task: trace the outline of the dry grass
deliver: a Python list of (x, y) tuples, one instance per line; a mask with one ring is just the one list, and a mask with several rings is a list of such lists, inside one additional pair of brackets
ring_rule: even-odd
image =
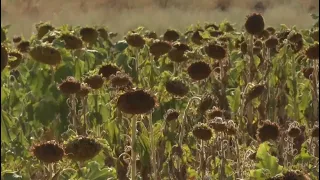
[[(112, 31), (122, 34), (140, 25), (159, 32), (162, 32), (169, 27), (182, 30), (193, 23), (214, 22), (220, 22), (226, 19), (237, 24), (239, 29), (244, 22), (245, 16), (252, 11), (255, 0), (174, 0), (104, 0), (86, 1), (74, 0), (64, 1), (60, 0), (50, 1), (38, 0), (32, 2), (25, 0), (16, 0), (15, 3), (5, 0), (0, 1), (2, 5), (1, 20), (3, 25), (11, 24), (10, 35), (23, 33), (22, 35), (27, 36), (35, 29), (30, 25), (40, 21), (50, 21), (55, 25), (69, 24), (74, 25), (105, 25)], [(264, 0), (268, 7), (264, 14), (264, 16), (268, 25), (278, 25), (283, 23), (289, 25), (296, 25), (302, 28), (311, 26), (313, 22), (309, 15), (308, 9), (311, 3), (320, 3), (316, 0), (278, 0)], [(225, 12), (216, 8), (220, 5), (229, 5), (229, 7)], [(318, 7), (313, 11), (318, 12)]]

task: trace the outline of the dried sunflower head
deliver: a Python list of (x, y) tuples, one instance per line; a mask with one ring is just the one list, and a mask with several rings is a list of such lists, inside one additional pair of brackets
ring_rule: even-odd
[(105, 80), (105, 79), (102, 75), (94, 74), (96, 75), (92, 75), (85, 78), (84, 81), (86, 83), (93, 89), (100, 89), (102, 87)]
[(142, 90), (134, 90), (126, 92), (125, 93), (121, 95), (118, 99), (117, 104), (118, 109), (125, 113), (130, 114), (143, 114), (147, 113), (153, 109), (155, 107), (156, 103), (155, 97), (151, 94), (146, 91)]
[(261, 48), (263, 47), (263, 44), (261, 40), (257, 40), (254, 42), (254, 46)]
[(152, 39), (157, 39), (158, 37), (156, 33), (157, 32), (151, 31), (147, 31), (144, 36), (144, 37)]
[(111, 75), (110, 78), (111, 87), (121, 90), (125, 90), (132, 89), (133, 87), (132, 79), (128, 74), (120, 72), (119, 70), (116, 74), (117, 75)]
[(120, 67), (119, 69), (116, 65), (110, 64), (105, 64), (107, 65), (102, 65), (99, 70), (98, 74), (102, 74), (103, 77), (107, 79), (109, 79), (111, 75), (115, 75), (119, 70), (120, 72)]
[(219, 108), (215, 106), (212, 108), (212, 109), (207, 112), (208, 117), (209, 119), (213, 119), (217, 117), (221, 117), (224, 116), (224, 111)]
[(7, 50), (5, 46), (1, 44), (1, 70), (2, 72), (7, 65), (8, 63), (8, 54)]
[(51, 24), (45, 23), (38, 23), (40, 24), (36, 24), (37, 33), (37, 37), (38, 39), (42, 39), (42, 37), (43, 37), (49, 32), (53, 30), (54, 30), (54, 28)]
[(69, 158), (75, 161), (78, 161), (83, 162), (91, 159), (95, 157), (101, 151), (102, 147), (102, 145), (95, 140), (96, 139), (85, 137), (79, 137), (74, 140), (68, 142), (65, 146), (65, 152), (68, 157)]
[(68, 76), (59, 86), (59, 90), (63, 93), (68, 95), (73, 94), (74, 94), (80, 91), (81, 87), (81, 83), (77, 81), (74, 77), (70, 76)]
[(308, 58), (311, 59), (319, 59), (319, 43), (314, 43), (313, 45), (309, 46), (305, 53)]
[(246, 99), (246, 103), (247, 103), (263, 94), (265, 92), (266, 88), (264, 84), (259, 84), (255, 85), (250, 88), (249, 89), (245, 95)]
[(168, 80), (165, 84), (166, 91), (173, 95), (182, 97), (186, 95), (189, 91), (189, 87), (181, 81), (179, 80)]
[(211, 72), (211, 68), (209, 64), (203, 61), (197, 61), (199, 62), (195, 62), (190, 65), (187, 70), (189, 76), (194, 80), (202, 80), (208, 78)]
[(292, 127), (288, 127), (290, 128), (287, 130), (288, 135), (293, 138), (298, 137), (300, 135), (301, 131), (299, 127), (294, 127), (296, 126)]
[(261, 48), (256, 46), (254, 46), (253, 49), (253, 54), (258, 55), (260, 54), (261, 50)]
[(25, 40), (21, 41), (17, 46), (17, 48), (21, 53), (25, 53), (29, 52), (30, 48), (30, 42)]
[(64, 34), (61, 36), (61, 40), (62, 38), (65, 44), (65, 48), (68, 49), (74, 50), (77, 49), (81, 49), (83, 46), (82, 40), (79, 38), (73, 35), (69, 34)]
[(172, 47), (171, 44), (165, 41), (157, 41), (153, 42), (150, 46), (150, 52), (153, 56), (158, 57), (159, 57), (167, 53), (171, 50)]
[(203, 40), (203, 38), (200, 33), (201, 32), (203, 31), (201, 30), (197, 30), (193, 32), (191, 37), (191, 41), (195, 44), (197, 45), (201, 45)]
[(55, 35), (48, 35), (43, 37), (42, 42), (46, 42), (51, 43), (57, 38)]
[(217, 43), (210, 43), (204, 47), (205, 53), (211, 58), (219, 60), (224, 59), (226, 57), (227, 53), (224, 47), (221, 46), (216, 44)]
[(271, 27), (267, 27), (266, 29), (269, 33), (270, 34), (272, 35), (275, 34), (276, 31), (275, 28)]
[(104, 40), (108, 40), (109, 39), (109, 35), (106, 29), (104, 28), (98, 28), (97, 30), (99, 34), (99, 36), (103, 38)]
[(242, 42), (240, 46), (240, 49), (243, 54), (246, 54), (247, 52), (247, 47), (248, 47), (246, 42)]
[(268, 39), (270, 35), (269, 31), (267, 31), (266, 29), (264, 30), (260, 33), (259, 38), (263, 40)]
[(284, 173), (283, 174), (283, 180), (312, 180), (309, 177), (309, 176), (298, 170), (290, 170)]
[(210, 35), (210, 36), (214, 37), (218, 37), (223, 35), (225, 33), (222, 31), (214, 30), (216, 31), (209, 31)]
[(132, 33), (128, 34), (125, 38), (125, 39), (130, 46), (138, 48), (142, 48), (145, 44), (145, 40), (144, 39), (140, 34), (136, 33)]
[(180, 37), (180, 35), (177, 31), (169, 29), (164, 33), (163, 38), (163, 40), (171, 42), (177, 41)]
[(205, 29), (207, 29), (211, 28), (215, 30), (218, 30), (219, 28), (219, 26), (214, 23), (210, 23), (205, 25)]
[(265, 120), (262, 125), (262, 126), (259, 127), (257, 131), (257, 135), (256, 135), (258, 139), (262, 142), (264, 142), (270, 140), (277, 140), (280, 134), (280, 129), (278, 124), (270, 121), (271, 120)]
[(43, 143), (33, 145), (32, 149), (31, 150), (34, 156), (39, 160), (46, 163), (54, 163), (59, 161), (62, 160), (62, 159), (64, 155), (64, 149), (58, 144), (53, 140), (52, 141), (48, 141)]
[(198, 111), (202, 113), (203, 113), (209, 109), (213, 107), (212, 106), (215, 104), (215, 100), (214, 97), (209, 95), (205, 95), (201, 100), (201, 101), (198, 107)]
[(188, 51), (192, 50), (191, 49), (187, 44), (179, 43), (175, 43), (177, 44), (174, 44), (172, 49), (168, 52), (168, 57), (171, 61), (179, 63), (180, 62), (188, 61), (186, 60), (189, 59), (185, 56), (185, 52)]
[(248, 16), (247, 17), (245, 24), (245, 28), (248, 33), (252, 35), (259, 35), (264, 29), (265, 24), (264, 23), (264, 19), (262, 15), (257, 13), (254, 13)]
[(178, 118), (180, 114), (177, 110), (172, 109), (168, 109), (170, 110), (167, 110), (165, 116), (164, 114), (164, 119), (168, 122), (178, 119)]
[(207, 125), (203, 123), (199, 123), (197, 124), (193, 127), (193, 128), (192, 132), (194, 136), (198, 139), (206, 141), (211, 139), (212, 135), (212, 131), (210, 127)]
[(228, 129), (227, 122), (226, 122), (220, 117), (216, 117), (213, 119), (209, 120), (208, 125), (209, 123), (209, 125), (214, 131), (219, 132), (227, 132)]
[(81, 83), (81, 87), (79, 91), (77, 93), (78, 96), (81, 97), (87, 97), (91, 90), (92, 90), (90, 86), (89, 85), (85, 83)]
[(85, 42), (92, 44), (93, 44), (98, 41), (97, 40), (99, 35), (99, 34), (97, 30), (93, 28), (89, 27), (84, 27), (80, 29), (80, 33), (81, 39)]
[(296, 43), (302, 40), (303, 40), (302, 34), (295, 32), (293, 32), (288, 35), (288, 40), (293, 43)]
[(8, 53), (9, 57), (13, 57), (16, 59), (12, 61), (10, 61), (8, 62), (10, 69), (14, 69), (19, 66), (22, 61), (23, 55), (19, 52), (13, 51)]
[(46, 45), (42, 45), (44, 46), (35, 46), (35, 47), (31, 49), (29, 53), (32, 58), (37, 61), (45, 64), (54, 66), (59, 64), (61, 62), (62, 58), (60, 53), (56, 48)]
[(278, 39), (274, 36), (272, 36), (268, 38), (265, 42), (266, 47), (271, 49), (276, 47), (279, 43)]
[(311, 136), (315, 138), (319, 138), (319, 125), (318, 127), (317, 125), (313, 127), (311, 131)]
[(22, 39), (21, 36), (14, 36), (12, 39), (13, 43), (17, 43), (21, 42)]

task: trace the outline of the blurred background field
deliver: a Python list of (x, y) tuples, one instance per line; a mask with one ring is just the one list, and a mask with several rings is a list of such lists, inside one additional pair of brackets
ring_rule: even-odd
[(11, 24), (9, 36), (18, 33), (28, 37), (34, 29), (31, 24), (41, 21), (50, 21), (55, 25), (69, 24), (72, 25), (105, 25), (112, 31), (117, 32), (122, 35), (129, 30), (141, 25), (161, 33), (169, 27), (180, 30), (184, 30), (188, 25), (198, 22), (220, 22), (225, 19), (231, 22), (237, 23), (236, 27), (240, 27), (243, 22), (246, 15), (254, 10), (262, 11), (268, 25), (278, 25), (283, 23), (290, 26), (295, 25), (304, 29), (312, 23), (309, 13), (315, 13), (319, 11), (318, 5), (320, 1), (314, 0), (217, 0), (89, 0), (54, 0), (50, 1), (46, 0), (1, 0), (1, 19), (2, 25)]

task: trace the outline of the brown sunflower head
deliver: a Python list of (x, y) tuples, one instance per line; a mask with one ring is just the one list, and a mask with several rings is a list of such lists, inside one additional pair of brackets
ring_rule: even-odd
[(42, 45), (44, 46), (35, 46), (35, 47), (31, 49), (29, 53), (32, 58), (37, 61), (45, 64), (54, 66), (59, 64), (62, 60), (62, 58), (60, 53), (56, 48), (46, 45)]
[(212, 135), (212, 131), (210, 127), (207, 125), (203, 123), (199, 123), (197, 124), (193, 127), (193, 128), (192, 132), (194, 136), (198, 139), (206, 141), (211, 139)]
[(176, 31), (171, 29), (169, 29), (164, 33), (163, 38), (163, 40), (166, 41), (172, 42), (176, 41), (180, 38), (180, 34)]
[(191, 41), (195, 44), (197, 45), (201, 45), (202, 44), (203, 38), (200, 33), (201, 31), (202, 30), (197, 30), (193, 32), (191, 37)]
[(89, 85), (85, 83), (81, 83), (81, 87), (79, 91), (77, 93), (78, 96), (84, 98), (82, 97), (87, 97), (91, 90), (92, 90), (90, 86)]
[(10, 52), (8, 53), (9, 57), (12, 57), (16, 59), (11, 61), (8, 62), (10, 69), (14, 69), (19, 66), (22, 61), (23, 56), (20, 52), (12, 51), (14, 52)]
[(159, 57), (167, 53), (171, 50), (172, 47), (171, 44), (165, 41), (156, 41), (150, 45), (150, 52), (153, 56), (158, 57)]
[(7, 50), (5, 46), (1, 44), (1, 70), (2, 72), (7, 65), (8, 63), (8, 54)]
[(211, 68), (209, 64), (203, 61), (197, 61), (199, 62), (195, 62), (190, 65), (187, 70), (189, 76), (194, 80), (202, 80), (208, 78), (211, 72)]
[(54, 140), (34, 145), (33, 146), (31, 150), (34, 156), (39, 160), (46, 163), (54, 163), (59, 161), (62, 160), (62, 159), (64, 155), (64, 149), (57, 143)]
[(266, 29), (269, 33), (271, 35), (275, 34), (276, 31), (275, 28), (271, 27), (267, 27)]
[(292, 43), (296, 43), (302, 40), (303, 39), (302, 34), (295, 32), (291, 32), (288, 36), (288, 40)]
[(253, 54), (255, 55), (259, 55), (261, 51), (261, 48), (256, 46), (254, 46), (253, 49)]
[(269, 31), (267, 31), (266, 29), (264, 30), (259, 34), (259, 38), (263, 40), (264, 40), (268, 39), (270, 35)]
[(283, 180), (312, 180), (309, 177), (309, 176), (298, 170), (290, 170), (286, 172), (283, 175)]
[(155, 97), (146, 91), (142, 90), (132, 90), (134, 91), (129, 91), (123, 94), (118, 98), (117, 105), (118, 109), (125, 113), (130, 114), (143, 114), (147, 113), (153, 109), (155, 107), (156, 103)]
[(258, 35), (263, 31), (265, 26), (264, 21), (264, 19), (262, 15), (258, 13), (254, 13), (248, 16), (247, 17), (245, 24), (245, 28), (248, 33), (252, 35)]
[(262, 125), (262, 126), (259, 127), (257, 131), (257, 135), (256, 135), (258, 139), (262, 142), (264, 142), (270, 140), (277, 140), (280, 134), (280, 129), (278, 124), (270, 121), (271, 120), (265, 120)]
[(99, 35), (102, 39), (107, 40), (109, 39), (109, 35), (107, 30), (104, 28), (98, 28), (97, 30)]
[(168, 80), (165, 84), (166, 91), (173, 95), (181, 97), (185, 96), (189, 91), (189, 87), (180, 80), (176, 80), (178, 79), (174, 80)]
[(236, 135), (237, 131), (237, 129), (236, 125), (233, 120), (228, 120), (227, 123), (227, 132), (226, 130), (227, 135), (231, 136)]
[(100, 89), (102, 87), (105, 80), (105, 79), (102, 75), (94, 74), (96, 75), (91, 75), (85, 78), (84, 81), (86, 83), (93, 89)]
[(205, 53), (211, 58), (215, 59), (220, 60), (226, 57), (227, 53), (224, 47), (221, 46), (215, 43), (210, 43), (204, 47)]
[(151, 31), (147, 31), (144, 35), (144, 37), (152, 39), (157, 39), (158, 37), (156, 33), (157, 32)]
[(74, 94), (80, 91), (81, 87), (81, 83), (77, 81), (74, 77), (70, 76), (68, 76), (59, 86), (59, 90), (63, 93), (68, 95), (73, 94)]
[(217, 117), (221, 117), (224, 116), (224, 111), (219, 108), (215, 106), (212, 108), (212, 109), (207, 112), (208, 117), (209, 119), (213, 119)]
[(261, 40), (257, 40), (254, 42), (254, 46), (261, 48), (263, 47), (263, 44)]
[(97, 41), (99, 34), (97, 30), (93, 28), (89, 27), (84, 27), (80, 29), (80, 35), (82, 40), (87, 43), (93, 44)]
[(145, 41), (143, 37), (140, 34), (136, 33), (129, 33), (125, 38), (125, 39), (130, 46), (137, 48), (141, 48), (145, 45)]
[(319, 59), (319, 43), (314, 43), (313, 45), (309, 46), (305, 53), (308, 58), (311, 59)]
[(247, 49), (248, 47), (246, 42), (242, 42), (240, 46), (240, 49), (243, 54), (246, 54), (247, 53)]
[(165, 114), (164, 117), (164, 119), (168, 122), (178, 119), (178, 118), (180, 114), (177, 110), (173, 109), (168, 109)]
[(318, 29), (310, 32), (310, 36), (311, 36), (313, 40), (319, 42), (319, 30)]
[(181, 43), (178, 43), (174, 44), (172, 49), (168, 52), (168, 57), (171, 61), (179, 63), (180, 62), (188, 61), (186, 60), (188, 59), (187, 56), (185, 54), (186, 51), (190, 51), (192, 49), (186, 44)]
[(314, 126), (311, 131), (311, 136), (315, 138), (319, 138), (319, 126)]
[(295, 121), (289, 124), (289, 128), (287, 129), (287, 133), (289, 137), (295, 138), (299, 136), (301, 136), (299, 135), (303, 132), (300, 128), (301, 126)]
[(278, 39), (274, 36), (272, 36), (268, 38), (265, 42), (266, 47), (272, 49), (272, 48), (276, 48), (276, 47), (279, 43)]
[(198, 111), (202, 113), (203, 113), (209, 109), (213, 107), (212, 106), (215, 104), (215, 100), (213, 96), (209, 95), (205, 95), (201, 100), (201, 101), (198, 107)]
[(30, 42), (25, 40), (21, 41), (20, 42), (17, 46), (17, 49), (22, 53), (28, 53), (30, 49)]
[(209, 120), (209, 122), (208, 123), (211, 128), (216, 132), (227, 132), (228, 128), (226, 120), (225, 122), (221, 117), (216, 117), (213, 119)]
[(111, 75), (116, 75), (117, 72), (120, 71), (120, 68), (115, 65), (111, 64), (105, 64), (107, 65), (102, 65), (99, 69), (98, 74), (102, 74), (103, 77), (107, 79), (109, 79)]
[(21, 42), (22, 39), (21, 36), (17, 36), (15, 35), (12, 39), (13, 43), (17, 43)]
[(51, 24), (45, 23), (40, 23), (36, 25), (37, 33), (37, 37), (38, 39), (42, 39), (42, 37), (43, 37), (49, 32), (53, 30), (54, 30), (54, 28)]
[(71, 160), (83, 162), (91, 159), (95, 157), (101, 150), (102, 149), (102, 145), (95, 140), (96, 139), (85, 137), (80, 137), (76, 139), (68, 142), (65, 147), (65, 152), (68, 158), (73, 159)]
[(65, 44), (65, 48), (68, 49), (74, 50), (77, 49), (81, 49), (83, 46), (82, 40), (79, 38), (73, 35), (69, 34), (63, 34), (61, 37), (61, 38), (64, 42)]
[(252, 86), (245, 95), (246, 97), (246, 102), (249, 102), (254, 99), (258, 97), (264, 93), (266, 89), (266, 88), (264, 84), (259, 84)]
[(110, 77), (110, 81), (111, 87), (115, 88), (119, 90), (125, 90), (132, 89), (133, 87), (132, 79), (128, 74), (120, 72), (119, 70), (116, 74), (117, 75), (111, 75)]

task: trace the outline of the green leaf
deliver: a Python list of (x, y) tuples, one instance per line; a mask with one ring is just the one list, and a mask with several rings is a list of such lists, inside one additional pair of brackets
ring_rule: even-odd
[(228, 101), (230, 105), (230, 107), (233, 113), (236, 113), (238, 110), (240, 106), (241, 101), (240, 103), (241, 98), (240, 95), (241, 95), (241, 91), (239, 87), (235, 89), (233, 93), (232, 91), (232, 95), (228, 96), (227, 97)]
[(256, 170), (251, 170), (250, 173), (250, 177), (254, 178), (256, 180), (264, 180), (265, 179), (265, 175), (264, 174), (263, 169), (254, 169)]
[(89, 170), (88, 174), (85, 175), (85, 179), (96, 180), (106, 180), (108, 178), (116, 178), (115, 169), (109, 168), (101, 168), (99, 164), (95, 161), (91, 161), (93, 162), (89, 162), (87, 166)]
[(278, 164), (278, 159), (270, 154), (269, 152), (270, 150), (269, 142), (265, 142), (261, 144), (260, 145), (258, 149), (256, 157), (259, 159), (259, 163), (257, 165), (258, 168), (266, 169), (270, 171), (272, 177), (273, 176), (274, 176), (282, 171), (283, 167)]
[(75, 73), (74, 77), (78, 80), (80, 80), (82, 75), (84, 72), (84, 65), (85, 67), (84, 63), (85, 65), (84, 61), (77, 59), (75, 62), (75, 70), (74, 74)]

